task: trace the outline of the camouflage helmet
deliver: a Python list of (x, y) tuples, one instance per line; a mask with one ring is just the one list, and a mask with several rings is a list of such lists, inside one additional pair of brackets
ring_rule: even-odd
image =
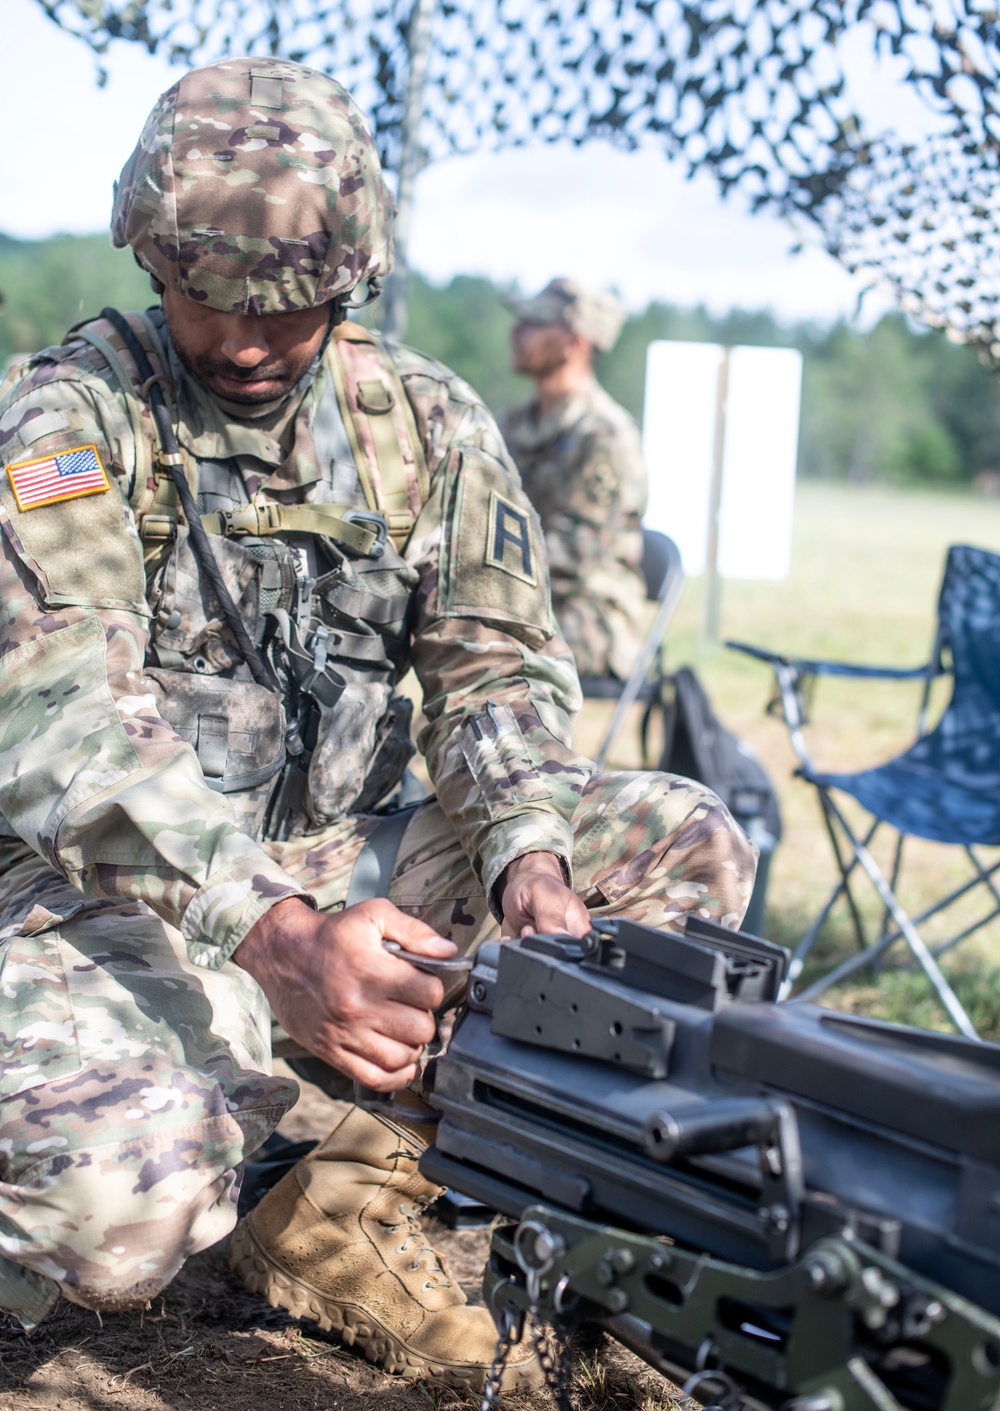
[(229, 59), (189, 72), (159, 98), (115, 187), (112, 221), (112, 244), (132, 247), (140, 264), (164, 286), (218, 310), (266, 314), (309, 308), (346, 295), (362, 279), (376, 282), (392, 268), (392, 201), (367, 121), (344, 88), (326, 75), (289, 60)]
[(610, 291), (586, 287), (568, 278), (555, 278), (538, 294), (528, 299), (515, 297), (504, 299), (507, 306), (523, 323), (559, 326), (584, 338), (599, 352), (607, 352), (614, 346), (625, 320), (625, 311), (618, 297)]

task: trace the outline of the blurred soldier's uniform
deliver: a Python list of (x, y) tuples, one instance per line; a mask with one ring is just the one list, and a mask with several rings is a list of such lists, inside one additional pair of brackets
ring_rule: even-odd
[[(411, 664), (423, 685), (426, 724), (419, 740), (438, 794), (417, 808), (391, 865), (390, 899), (466, 949), (497, 931), (496, 880), (515, 857), (551, 852), (589, 906), (667, 924), (693, 908), (736, 925), (752, 886), (751, 849), (712, 794), (666, 775), (602, 776), (568, 746), (578, 689), (571, 660), (552, 628), (542, 538), (491, 419), (471, 389), (440, 365), (339, 320), (359, 280), (375, 288), (391, 262), (390, 205), (366, 122), (338, 84), (288, 61), (231, 60), (188, 74), (159, 100), (117, 188), (113, 230), (172, 296), (257, 319), (326, 304), (332, 337), (287, 398), (254, 407), (226, 402), (193, 376), (161, 311), (88, 321), (17, 371), (0, 408), (0, 749), (0, 939), (5, 947), (0, 1005), (0, 1305), (32, 1327), (62, 1294), (90, 1308), (133, 1308), (164, 1287), (186, 1257), (233, 1229), (240, 1168), (296, 1099), (295, 1083), (271, 1075), (268, 999), (231, 954), (275, 902), (301, 895), (326, 912), (344, 907), (358, 855), (386, 821), (372, 810), (398, 783), (409, 755), (407, 706), (394, 687)], [(394, 1371), (481, 1387), (495, 1338), (487, 1312), (470, 1308), (414, 1222), (434, 1189), (416, 1173), (417, 1131), (354, 1109), (315, 1154), (269, 1195), (238, 1236), (235, 1267), (272, 1301), (339, 1329)], [(233, 628), (169, 475), (181, 465), (250, 647)], [(154, 384), (166, 390), (178, 450), (150, 413)], [(538, 1374), (529, 1353), (514, 1353), (509, 1382)], [(273, 681), (251, 679), (255, 649)]]
[[(514, 333), (514, 368), (536, 377), (537, 394), (509, 408), (500, 418), (501, 431), (520, 472), (525, 491), (540, 516), (549, 557), (552, 599), (557, 622), (583, 676), (628, 676), (642, 643), (645, 595), (640, 522), (646, 506), (646, 478), (638, 428), (630, 415), (605, 392), (591, 372), (591, 352), (586, 352), (569, 378), (561, 358), (578, 338), (595, 354), (612, 348), (625, 318), (619, 301), (609, 293), (586, 289), (567, 279), (555, 279), (533, 299), (508, 301), (518, 320)], [(563, 378), (551, 406), (542, 404), (547, 377)], [(557, 334), (544, 342), (532, 336), (532, 330)]]

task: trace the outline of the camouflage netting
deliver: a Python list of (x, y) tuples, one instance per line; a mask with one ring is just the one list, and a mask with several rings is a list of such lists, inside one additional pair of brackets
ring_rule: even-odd
[[(422, 141), (427, 159), (536, 141), (606, 139), (626, 148), (654, 142), (693, 170), (709, 167), (725, 192), (736, 188), (753, 204), (808, 218), (833, 253), (870, 283), (888, 282), (909, 312), (968, 341), (1000, 366), (1000, 270), (996, 213), (1000, 143), (998, 8), (977, 0), (663, 0), (440, 0), (434, 6)], [(411, 0), (38, 0), (51, 17), (104, 53), (113, 38), (130, 39), (186, 65), (237, 53), (275, 53), (324, 68), (346, 84), (373, 118), (383, 157), (391, 168), (398, 162)], [(941, 130), (934, 136), (869, 132), (850, 105), (841, 52), (844, 41), (858, 39), (924, 97)]]

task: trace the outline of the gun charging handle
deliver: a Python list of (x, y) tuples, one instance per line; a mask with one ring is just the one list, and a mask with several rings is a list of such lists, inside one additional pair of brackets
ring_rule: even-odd
[(664, 1164), (693, 1157), (723, 1153), (747, 1147), (757, 1147), (761, 1182), (759, 1215), (767, 1234), (769, 1250), (773, 1258), (790, 1259), (798, 1253), (800, 1208), (805, 1194), (798, 1124), (794, 1109), (785, 1101), (768, 1098), (738, 1097), (673, 1112), (662, 1109), (646, 1118), (643, 1135), (646, 1153)]
[[(386, 952), (406, 962), (425, 973), (440, 976), (445, 982), (457, 976), (469, 975), (475, 961), (469, 956), (458, 956), (447, 958), (430, 957), (406, 950), (397, 940), (384, 939), (382, 943)], [(437, 1113), (430, 1117), (422, 1117), (414, 1107), (405, 1107), (396, 1101), (396, 1092), (383, 1092), (355, 1082), (354, 1100), (358, 1106), (378, 1116), (404, 1121), (410, 1126), (424, 1122), (430, 1124), (437, 1121)]]

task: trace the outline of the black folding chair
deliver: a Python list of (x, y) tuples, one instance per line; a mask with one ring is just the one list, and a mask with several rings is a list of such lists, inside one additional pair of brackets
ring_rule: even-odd
[(595, 757), (595, 762), (602, 766), (635, 701), (648, 703), (658, 696), (665, 675), (663, 655), (666, 631), (683, 591), (684, 577), (680, 552), (674, 541), (662, 532), (643, 528), (643, 568), (648, 601), (658, 603), (658, 609), (628, 678), (624, 683), (610, 677), (580, 677), (584, 699), (617, 700), (616, 707)]
[[(937, 629), (929, 664), (912, 670), (795, 659), (733, 641), (726, 645), (771, 664), (777, 677), (778, 697), (800, 765), (795, 773), (816, 787), (841, 879), (795, 951), (785, 984), (784, 997), (800, 977), (807, 957), (836, 903), (846, 899), (861, 949), (795, 996), (809, 1000), (879, 959), (900, 938), (905, 942), (958, 1029), (971, 1038), (979, 1037), (936, 960), (1000, 914), (1000, 890), (994, 880), (1000, 861), (980, 860), (976, 848), (1000, 846), (1000, 556), (981, 549), (954, 545), (949, 551), (939, 596)], [(914, 745), (883, 765), (853, 773), (825, 773), (814, 766), (802, 729), (808, 722), (804, 691), (807, 684), (820, 675), (925, 681)], [(900, 903), (896, 890), (908, 835), (962, 847), (973, 869), (973, 877), (911, 918)], [(987, 914), (931, 948), (921, 934), (919, 927), (980, 885), (990, 896)], [(870, 879), (885, 909), (879, 935), (869, 938), (851, 886), (858, 867)], [(953, 676), (952, 698), (932, 731), (926, 728), (932, 680), (949, 673)], [(874, 835), (884, 825), (898, 832), (890, 877), (886, 877), (869, 850)], [(833, 792), (851, 794), (874, 819), (861, 837), (851, 828)]]

